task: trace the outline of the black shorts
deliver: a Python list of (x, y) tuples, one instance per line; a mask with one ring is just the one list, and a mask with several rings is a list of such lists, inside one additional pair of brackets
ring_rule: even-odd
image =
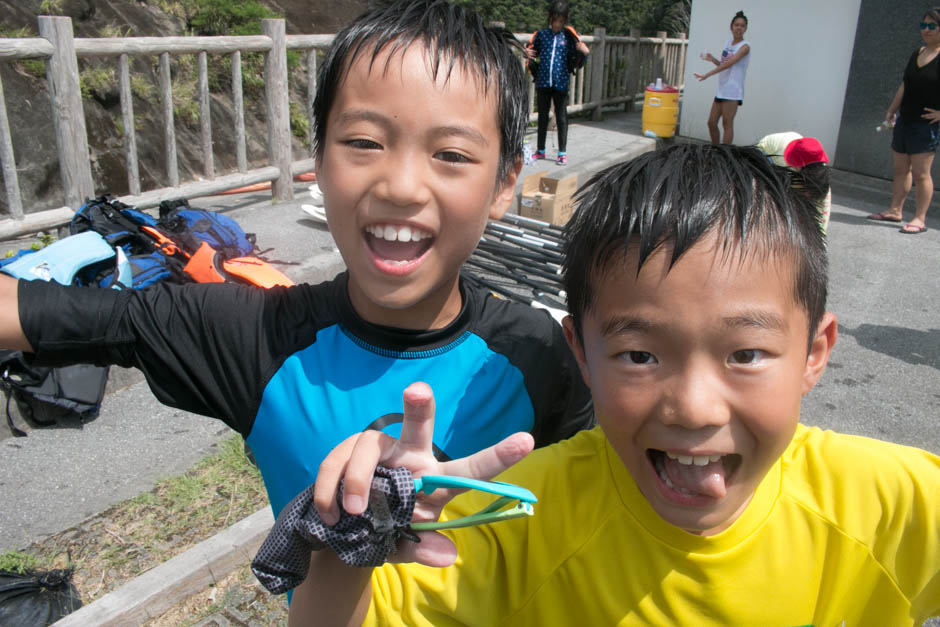
[[(734, 102), (735, 100), (731, 99), (715, 97), (713, 102)], [(739, 106), (743, 106), (743, 100), (736, 100), (736, 102), (737, 102)]]
[(891, 147), (894, 152), (902, 154), (915, 154), (935, 152), (940, 144), (940, 123), (931, 123), (924, 119), (906, 120), (898, 115), (893, 132)]

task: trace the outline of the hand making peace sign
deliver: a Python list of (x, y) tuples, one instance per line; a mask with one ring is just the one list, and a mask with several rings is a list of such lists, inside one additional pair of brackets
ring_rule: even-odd
[[(495, 445), (464, 458), (440, 463), (433, 455), (434, 397), (431, 389), (426, 383), (412, 383), (403, 393), (403, 419), (401, 435), (398, 439), (378, 431), (366, 431), (352, 435), (332, 450), (320, 466), (314, 490), (314, 504), (324, 523), (335, 524), (339, 519), (339, 510), (336, 501), (340, 480), (344, 478), (343, 510), (354, 515), (361, 514), (366, 508), (372, 478), (376, 466), (407, 467), (416, 477), (430, 474), (460, 476), (487, 481), (527, 455), (535, 447), (531, 434), (522, 432), (511, 435)], [(421, 543), (404, 542), (389, 560), (397, 562), (416, 561), (429, 566), (446, 567), (456, 559), (456, 548), (451, 540), (435, 532), (419, 532)], [(439, 517), (441, 510), (460, 490), (437, 489), (431, 494), (418, 493), (413, 522), (434, 521)]]

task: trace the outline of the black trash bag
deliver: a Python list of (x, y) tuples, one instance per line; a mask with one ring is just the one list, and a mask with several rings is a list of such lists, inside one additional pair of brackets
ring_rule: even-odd
[(0, 625), (6, 625), (22, 627), (45, 627), (80, 608), (82, 604), (79, 593), (71, 581), (74, 568), (45, 571), (27, 570), (23, 572), (0, 570)]

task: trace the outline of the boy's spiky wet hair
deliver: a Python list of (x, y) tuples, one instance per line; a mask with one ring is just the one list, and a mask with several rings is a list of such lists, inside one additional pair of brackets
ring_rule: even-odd
[(473, 12), (441, 0), (415, 0), (389, 4), (367, 11), (338, 33), (320, 68), (314, 105), (315, 135), (315, 154), (322, 157), (328, 116), (339, 88), (353, 62), (361, 55), (369, 55), (371, 65), (382, 50), (390, 48), (389, 60), (381, 71), (386, 71), (394, 53), (403, 51), (416, 41), (425, 47), (428, 53), (432, 75), (436, 79), (441, 71), (448, 78), (458, 63), (468, 72), (482, 78), (481, 88), (496, 98), (498, 120), (500, 128), (500, 157), (497, 183), (502, 183), (522, 156), (522, 149), (528, 116), (528, 90), (521, 62), (513, 52), (523, 48), (506, 28), (487, 27), (480, 16)]
[(663, 245), (672, 245), (670, 267), (691, 247), (711, 232), (717, 234), (720, 250), (739, 250), (746, 254), (767, 254), (794, 261), (794, 299), (808, 313), (811, 342), (826, 307), (828, 266), (824, 236), (819, 226), (820, 214), (809, 198), (791, 185), (792, 173), (769, 162), (757, 148), (707, 145), (676, 145), (645, 154), (597, 173), (578, 192), (578, 209), (567, 227), (564, 280), (569, 309), (579, 336), (582, 331), (583, 316), (593, 308), (597, 284), (607, 273), (615, 271), (629, 249), (640, 252), (637, 273), (651, 254)]

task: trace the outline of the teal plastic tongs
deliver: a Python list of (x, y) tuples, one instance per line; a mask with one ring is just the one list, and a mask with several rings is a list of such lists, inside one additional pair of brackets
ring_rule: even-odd
[(489, 505), (474, 514), (447, 521), (411, 523), (410, 528), (416, 531), (453, 529), (484, 524), (534, 515), (533, 505), (538, 500), (531, 491), (516, 485), (494, 481), (486, 481), (454, 476), (429, 475), (413, 479), (416, 493), (421, 492), (428, 494), (439, 488), (474, 489), (500, 496)]

